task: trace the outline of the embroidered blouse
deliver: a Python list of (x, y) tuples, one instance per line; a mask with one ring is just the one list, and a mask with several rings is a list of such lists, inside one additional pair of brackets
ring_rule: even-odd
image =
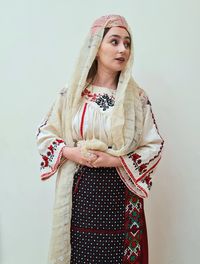
[(86, 88), (82, 94), (82, 101), (77, 113), (73, 121), (72, 126), (72, 131), (73, 139), (78, 141), (83, 139), (86, 140), (95, 138), (101, 140), (109, 146), (113, 144), (110, 131), (111, 117), (112, 109), (114, 105), (116, 91), (112, 89), (103, 87), (93, 86), (89, 86), (91, 87)]
[[(164, 142), (158, 130), (149, 100), (144, 91), (141, 88), (140, 96), (143, 108), (144, 118), (144, 122), (143, 131), (139, 146), (136, 150), (124, 156), (120, 156), (122, 167), (117, 168), (118, 174), (129, 189), (141, 197), (145, 198), (147, 197), (152, 185), (152, 176), (155, 169), (161, 158), (161, 153)], [(113, 143), (110, 131), (111, 119), (111, 115), (115, 101), (115, 97), (116, 91), (110, 88), (94, 86), (88, 86), (82, 93), (82, 99), (78, 110), (72, 123), (72, 135), (74, 141), (86, 140), (95, 138), (105, 142), (108, 146), (112, 146)], [(58, 133), (53, 143), (46, 147), (48, 153), (41, 154), (42, 159), (41, 166), (41, 176), (42, 180), (48, 179), (50, 177), (55, 173), (63, 161), (62, 156), (62, 148), (66, 145)], [(46, 129), (49, 130), (48, 125), (48, 119), (39, 127), (38, 136), (41, 131), (41, 129), (44, 134)], [(48, 144), (48, 140), (45, 140), (45, 144)]]

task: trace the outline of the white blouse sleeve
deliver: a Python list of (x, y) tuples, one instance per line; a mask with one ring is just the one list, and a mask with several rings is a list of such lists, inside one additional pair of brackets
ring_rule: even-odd
[(158, 129), (152, 109), (151, 104), (147, 96), (143, 92), (141, 95), (141, 99), (143, 103), (144, 121), (143, 131), (139, 146), (137, 149), (127, 155), (120, 157), (123, 167), (117, 169), (122, 179), (125, 183), (129, 189), (141, 197), (144, 198), (148, 197), (148, 194), (151, 188), (155, 170), (161, 158), (161, 154), (163, 147), (164, 141), (160, 135)]
[(66, 145), (62, 137), (62, 127), (61, 129), (62, 124), (61, 119), (62, 121), (62, 110), (63, 100), (65, 93), (63, 90), (59, 95), (57, 99), (52, 107), (43, 121), (40, 125), (37, 132), (37, 137), (36, 135), (38, 149), (41, 159), (40, 165), (41, 179), (45, 180), (52, 176), (56, 172), (58, 168), (64, 160), (62, 156), (62, 148)]

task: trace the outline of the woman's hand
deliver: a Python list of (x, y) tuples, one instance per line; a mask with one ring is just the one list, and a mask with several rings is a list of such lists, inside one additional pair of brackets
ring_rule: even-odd
[[(63, 156), (67, 159), (75, 162), (79, 164), (84, 166), (93, 167), (92, 162), (94, 162), (96, 160), (97, 156), (95, 154), (91, 155), (88, 155), (88, 157), (84, 157), (81, 152), (81, 149), (78, 147), (64, 147), (62, 152)], [(90, 151), (89, 153), (91, 153)]]
[(104, 152), (92, 150), (90, 150), (90, 153), (94, 154), (98, 157), (93, 161), (91, 161), (91, 165), (96, 168), (101, 167), (118, 167), (122, 166), (121, 162), (119, 158), (111, 155)]

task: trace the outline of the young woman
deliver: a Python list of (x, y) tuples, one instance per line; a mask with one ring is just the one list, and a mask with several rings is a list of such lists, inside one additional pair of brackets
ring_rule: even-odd
[(93, 24), (81, 52), (70, 85), (62, 90), (50, 111), (38, 130), (37, 141), (42, 160), (41, 165), (41, 179), (45, 180), (51, 177), (54, 173), (58, 172), (57, 176), (53, 222), (52, 236), (49, 257), (49, 264), (70, 264), (111, 263), (116, 264), (125, 263), (148, 264), (148, 252), (146, 228), (143, 203), (143, 198), (147, 197), (152, 184), (153, 173), (161, 157), (163, 142), (156, 125), (150, 102), (146, 94), (135, 82), (132, 76), (133, 48), (131, 31), (125, 19), (118, 15), (108, 15), (97, 19)]

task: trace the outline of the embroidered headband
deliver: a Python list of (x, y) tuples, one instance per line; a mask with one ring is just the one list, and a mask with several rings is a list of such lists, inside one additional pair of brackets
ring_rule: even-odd
[(94, 22), (91, 28), (91, 34), (93, 35), (103, 27), (105, 28), (105, 27), (109, 28), (114, 27), (120, 27), (125, 28), (128, 32), (128, 26), (127, 22), (123, 16), (117, 15), (106, 15), (108, 16), (103, 16), (94, 21)]

